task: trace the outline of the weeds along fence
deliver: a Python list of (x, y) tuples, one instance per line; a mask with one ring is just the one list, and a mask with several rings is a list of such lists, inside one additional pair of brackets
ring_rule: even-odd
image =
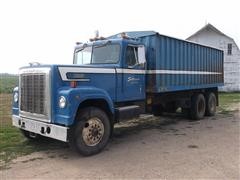
[(0, 74), (0, 124), (1, 128), (5, 126), (6, 125), (11, 124), (11, 112), (12, 96), (13, 88), (17, 86), (18, 86), (18, 77), (17, 75), (7, 74), (3, 73), (5, 74)]

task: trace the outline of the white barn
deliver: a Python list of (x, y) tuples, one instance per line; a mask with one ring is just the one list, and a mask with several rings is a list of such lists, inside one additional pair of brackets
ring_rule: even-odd
[(234, 40), (217, 29), (212, 25), (211, 24), (207, 24), (207, 25), (186, 39), (189, 41), (198, 42), (196, 43), (202, 44), (220, 49), (224, 51), (224, 86), (220, 88), (220, 91), (225, 91), (229, 92), (236, 91), (240, 91), (240, 51), (237, 45)]

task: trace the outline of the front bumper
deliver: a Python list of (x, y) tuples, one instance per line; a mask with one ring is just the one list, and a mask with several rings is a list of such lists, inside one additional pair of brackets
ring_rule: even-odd
[(59, 140), (66, 142), (68, 141), (68, 140), (67, 136), (69, 127), (65, 127), (57, 125), (41, 122), (26, 118), (17, 116), (16, 115), (12, 115), (12, 120), (13, 126), (15, 126), (21, 129), (38, 134), (44, 136)]

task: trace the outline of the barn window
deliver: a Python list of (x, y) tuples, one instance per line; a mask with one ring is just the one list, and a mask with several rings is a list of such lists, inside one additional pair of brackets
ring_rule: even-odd
[(232, 44), (230, 43), (229, 42), (228, 47), (227, 54), (230, 55), (232, 55)]

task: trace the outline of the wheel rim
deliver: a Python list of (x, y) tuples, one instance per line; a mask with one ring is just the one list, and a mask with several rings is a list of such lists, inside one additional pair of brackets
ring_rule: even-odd
[(86, 122), (83, 129), (82, 134), (83, 140), (87, 146), (94, 146), (98, 144), (101, 140), (104, 134), (104, 126), (102, 122), (99, 118), (93, 117), (95, 118), (92, 118), (87, 121)]

